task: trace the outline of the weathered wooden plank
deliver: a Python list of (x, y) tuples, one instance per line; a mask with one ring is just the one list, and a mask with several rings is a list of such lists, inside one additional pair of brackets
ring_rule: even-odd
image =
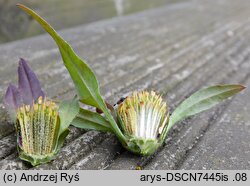
[[(249, 40), (249, 21), (245, 18), (249, 16), (248, 8), (250, 5), (245, 1), (216, 4), (204, 0), (175, 5), (171, 7), (165, 7), (126, 17), (97, 23), (68, 30), (61, 33), (73, 46), (81, 56), (86, 56), (101, 82), (101, 90), (105, 98), (113, 103), (122, 95), (137, 89), (153, 89), (162, 93), (165, 99), (171, 103), (171, 109), (187, 96), (203, 86), (223, 82), (230, 83), (243, 81), (249, 71), (248, 59), (250, 50), (248, 46)], [(187, 125), (178, 124), (170, 134), (165, 147), (158, 152), (153, 159), (149, 158), (141, 158), (124, 151), (114, 136), (93, 131), (87, 132), (73, 128), (61, 152), (55, 160), (48, 164), (37, 167), (35, 169), (102, 169), (106, 168), (113, 169), (132, 169), (139, 165), (148, 169), (180, 168), (187, 153), (193, 148), (200, 137), (225, 108), (229, 102), (213, 110), (209, 114), (205, 113), (199, 117), (183, 121)], [(58, 99), (68, 98), (74, 96), (74, 89), (68, 74), (62, 64), (55, 46), (47, 36), (38, 37), (16, 42), (10, 44), (0, 45), (1, 67), (0, 66), (1, 78), (0, 93), (2, 94), (8, 83), (15, 80), (13, 74), (15, 69), (13, 64), (16, 64), (16, 56), (29, 57), (32, 66), (38, 74), (49, 96)], [(0, 141), (3, 147), (1, 152), (3, 158), (0, 162), (0, 169), (27, 169), (31, 167), (17, 159), (17, 155), (13, 144), (15, 139), (12, 134), (13, 128), (4, 117), (1, 121), (7, 130), (3, 130), (0, 134)], [(15, 48), (14, 55), (9, 57), (11, 48)], [(195, 126), (190, 125), (196, 122)]]
[(0, 106), (0, 126), (1, 124), (0, 131), (0, 139), (1, 139), (10, 134), (13, 133), (14, 129), (14, 125), (9, 121), (9, 118), (7, 113), (5, 109)]
[(15, 135), (11, 134), (12, 135), (7, 136), (2, 139), (1, 138), (0, 145), (0, 150), (1, 148), (0, 155), (0, 159), (1, 159), (14, 152), (15, 152), (16, 143), (15, 139)]
[(0, 169), (3, 170), (23, 170), (31, 168), (32, 167), (28, 164), (22, 161), (18, 158), (18, 156), (17, 152), (14, 152), (14, 153), (7, 157), (1, 161), (0, 162)]
[(85, 133), (81, 136), (73, 141), (69, 144), (63, 147), (61, 151), (54, 161), (51, 162), (34, 168), (35, 169), (47, 169), (66, 169), (74, 163), (76, 159), (81, 158), (87, 155), (88, 152), (92, 150), (93, 146), (94, 147), (102, 141), (106, 136), (106, 134), (101, 133), (94, 131), (90, 131), (86, 133)]
[(73, 165), (70, 169), (75, 170), (80, 170), (99, 169), (104, 169), (114, 160), (116, 156), (119, 156), (120, 152), (124, 151), (124, 150), (120, 144), (117, 139), (113, 134), (111, 137), (106, 139), (99, 145), (92, 150), (88, 155), (84, 157), (79, 161)]

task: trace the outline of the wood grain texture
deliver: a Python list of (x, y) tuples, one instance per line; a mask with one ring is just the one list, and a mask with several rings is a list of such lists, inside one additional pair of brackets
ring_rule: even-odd
[[(164, 99), (169, 101), (171, 111), (186, 97), (202, 87), (220, 83), (242, 83), (248, 87), (250, 83), (250, 58), (250, 25), (249, 14), (250, 3), (246, 0), (221, 0), (217, 2), (192, 0), (171, 5), (131, 15), (81, 26), (61, 31), (60, 34), (70, 43), (80, 56), (86, 59), (95, 72), (101, 85), (101, 93), (109, 102), (114, 103), (122, 96), (139, 89), (155, 90), (163, 95)], [(85, 131), (71, 127), (71, 132), (61, 152), (55, 160), (48, 164), (35, 167), (35, 169), (134, 169), (138, 166), (148, 169), (250, 169), (249, 122), (250, 106), (247, 102), (249, 97), (249, 89), (241, 94), (208, 111), (179, 123), (172, 129), (166, 140), (166, 144), (155, 154), (150, 157), (139, 157), (124, 150), (114, 135), (90, 131)], [(16, 70), (19, 56), (27, 59), (41, 81), (44, 90), (50, 98), (58, 100), (72, 97), (75, 93), (73, 84), (60, 58), (58, 50), (51, 39), (46, 35), (36, 37), (0, 45), (0, 95), (3, 95), (8, 83), (17, 81)], [(17, 158), (13, 125), (9, 122), (3, 107), (0, 111), (0, 169), (30, 169), (31, 167)]]

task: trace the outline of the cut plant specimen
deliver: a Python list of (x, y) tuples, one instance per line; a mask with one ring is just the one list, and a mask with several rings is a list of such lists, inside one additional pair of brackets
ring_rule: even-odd
[(68, 127), (79, 111), (78, 101), (76, 98), (71, 101), (63, 101), (59, 106), (52, 101), (47, 99), (34, 72), (30, 68), (24, 59), (20, 59), (18, 70), (19, 83), (18, 88), (13, 85), (8, 86), (3, 102), (11, 118), (15, 125), (17, 136), (17, 146), (19, 153), (19, 157), (24, 160), (29, 162), (34, 166), (39, 164), (48, 162), (53, 159), (60, 149), (66, 137), (69, 132)]
[(206, 110), (239, 92), (245, 88), (243, 85), (217, 85), (203, 89), (193, 94), (187, 99), (169, 116), (169, 113), (167, 105), (163, 99), (154, 92), (149, 92), (145, 91), (141, 92), (135, 91), (122, 102), (119, 104), (117, 109), (108, 109), (107, 106), (100, 93), (98, 81), (94, 73), (84, 60), (79, 57), (68, 43), (60, 36), (56, 32), (47, 22), (32, 10), (23, 5), (18, 4), (19, 7), (34, 18), (51, 36), (57, 44), (63, 60), (64, 64), (68, 71), (75, 85), (75, 87), (80, 103), (95, 107), (100, 111), (104, 113), (104, 116), (94, 112), (81, 108), (79, 113), (76, 118), (72, 121), (72, 125), (80, 128), (96, 130), (107, 132), (113, 132), (117, 137), (125, 148), (134, 153), (142, 155), (149, 155), (155, 152), (164, 141), (171, 127), (180, 120)]

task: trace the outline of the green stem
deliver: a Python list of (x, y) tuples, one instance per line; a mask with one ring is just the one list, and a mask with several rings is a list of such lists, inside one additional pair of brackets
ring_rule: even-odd
[(100, 100), (103, 104), (100, 106), (102, 107), (101, 110), (102, 110), (109, 121), (112, 129), (113, 129), (113, 131), (122, 143), (126, 143), (127, 140), (121, 131), (114, 119), (110, 113), (107, 107), (102, 98), (99, 98), (102, 100)]

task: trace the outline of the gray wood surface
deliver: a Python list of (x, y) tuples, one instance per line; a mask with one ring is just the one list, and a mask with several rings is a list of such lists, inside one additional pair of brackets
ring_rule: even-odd
[[(101, 85), (101, 93), (109, 102), (114, 103), (122, 96), (139, 89), (155, 90), (163, 95), (164, 99), (168, 101), (172, 111), (180, 102), (195, 91), (205, 86), (222, 83), (241, 83), (249, 87), (250, 83), (250, 18), (250, 2), (246, 0), (220, 0), (216, 1), (204, 0), (191, 0), (131, 15), (81, 26), (61, 31), (60, 34), (70, 43), (80, 56), (85, 58), (94, 70)], [(150, 157), (139, 157), (124, 150), (114, 135), (92, 131), (85, 131), (71, 127), (71, 131), (61, 151), (55, 160), (50, 163), (33, 168), (18, 159), (16, 148), (13, 124), (9, 122), (2, 104), (0, 111), (0, 169), (134, 169), (139, 166), (145, 169), (250, 169), (250, 163), (250, 113), (250, 91), (248, 87), (244, 92), (208, 111), (179, 123), (172, 129), (166, 140), (166, 144), (155, 154)], [(57, 48), (49, 36), (42, 35), (36, 37), (0, 45), (0, 96), (2, 97), (8, 84), (17, 82), (17, 64), (19, 56), (27, 59), (41, 81), (43, 88), (49, 97), (58, 100), (70, 98), (75, 94), (73, 84), (62, 62)]]

